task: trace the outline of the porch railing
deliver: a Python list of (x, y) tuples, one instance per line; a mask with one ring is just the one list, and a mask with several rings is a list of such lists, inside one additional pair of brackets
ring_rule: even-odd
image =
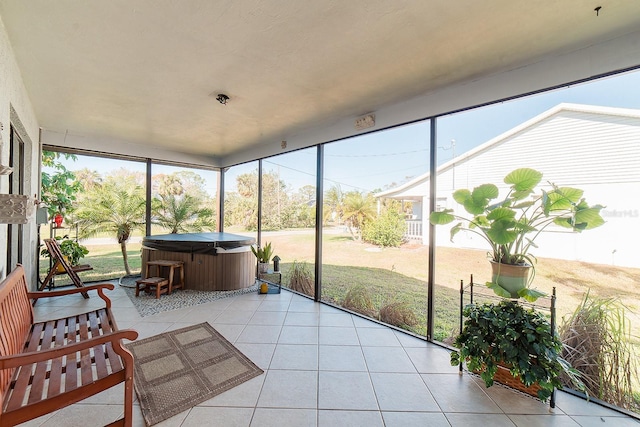
[(422, 231), (422, 220), (406, 220), (406, 228), (407, 226), (405, 237), (409, 240), (422, 240), (423, 236)]

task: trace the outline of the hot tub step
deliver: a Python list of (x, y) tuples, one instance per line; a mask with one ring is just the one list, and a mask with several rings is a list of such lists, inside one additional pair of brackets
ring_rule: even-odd
[(159, 299), (161, 294), (169, 293), (169, 280), (165, 278), (161, 277), (149, 277), (145, 279), (141, 279), (136, 281), (136, 297), (139, 296), (139, 292), (142, 290), (151, 294), (154, 290), (156, 294), (156, 299)]

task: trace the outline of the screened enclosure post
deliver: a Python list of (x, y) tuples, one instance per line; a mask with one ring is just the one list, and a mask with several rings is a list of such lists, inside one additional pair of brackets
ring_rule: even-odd
[(151, 210), (152, 192), (152, 160), (147, 158), (146, 163), (146, 193), (145, 216), (145, 235), (150, 237), (151, 233), (151, 227), (152, 225), (151, 220), (152, 214)]
[[(434, 321), (434, 298), (435, 276), (435, 225), (429, 223), (429, 237), (428, 260), (427, 317), (427, 341), (433, 341)], [(436, 193), (437, 189), (436, 185), (437, 177), (437, 146), (436, 123), (436, 119), (430, 119), (430, 175), (429, 213), (434, 212), (436, 205)]]
[[(551, 304), (550, 302), (551, 318), (550, 322), (551, 324), (551, 332), (555, 337), (556, 329), (556, 288), (555, 285), (552, 289)], [(556, 392), (555, 388), (554, 388), (550, 397), (550, 407), (555, 409), (555, 402)]]
[[(463, 310), (464, 300), (463, 302), (464, 294), (464, 282), (462, 278), (460, 281), (460, 302), (459, 306), (460, 312), (459, 327), (459, 331), (461, 334), (463, 327)], [(459, 366), (459, 374), (462, 375), (463, 369), (462, 363), (460, 363)]]
[(262, 167), (263, 163), (261, 158), (258, 162), (258, 199), (257, 204), (258, 202), (257, 211), (257, 243), (260, 248), (261, 246), (261, 235), (262, 225), (261, 227), (262, 219), (262, 195), (263, 187), (262, 172), (263, 174)]
[(324, 145), (318, 145), (317, 148), (316, 185), (316, 208), (315, 255), (315, 290), (314, 301), (320, 301), (322, 288), (321, 284), (322, 270), (322, 231), (323, 209), (323, 178), (324, 172), (323, 168), (324, 162)]
[(224, 232), (224, 205), (225, 173), (228, 168), (223, 168), (218, 171), (217, 199), (217, 211), (216, 220), (217, 226), (216, 228), (218, 232)]

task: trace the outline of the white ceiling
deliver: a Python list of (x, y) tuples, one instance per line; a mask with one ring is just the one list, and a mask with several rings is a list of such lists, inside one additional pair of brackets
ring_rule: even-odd
[[(119, 139), (151, 147), (219, 158), (283, 140), (310, 129), (327, 126), (347, 117), (354, 117), (435, 90), (523, 66), (637, 31), (640, 27), (640, 0), (561, 0), (455, 0), (321, 0), (307, 1), (277, 0), (0, 0), (0, 11), (40, 126), (46, 130)], [(231, 97), (226, 106), (214, 99), (219, 92)], [(597, 17), (594, 7), (603, 6)]]

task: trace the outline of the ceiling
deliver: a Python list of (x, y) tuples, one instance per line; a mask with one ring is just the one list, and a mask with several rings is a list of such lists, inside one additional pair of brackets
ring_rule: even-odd
[[(158, 148), (220, 158), (264, 144), (279, 142), (306, 130), (326, 126), (345, 118), (356, 117), (422, 94), (534, 63), (542, 58), (565, 53), (639, 30), (640, 0), (559, 1), (469, 0), (348, 0), (293, 1), (289, 0), (128, 0), (93, 1), (79, 0), (0, 0), (0, 12), (40, 126), (46, 130), (119, 139)], [(222, 106), (214, 97), (221, 92), (229, 96), (228, 104)]]

